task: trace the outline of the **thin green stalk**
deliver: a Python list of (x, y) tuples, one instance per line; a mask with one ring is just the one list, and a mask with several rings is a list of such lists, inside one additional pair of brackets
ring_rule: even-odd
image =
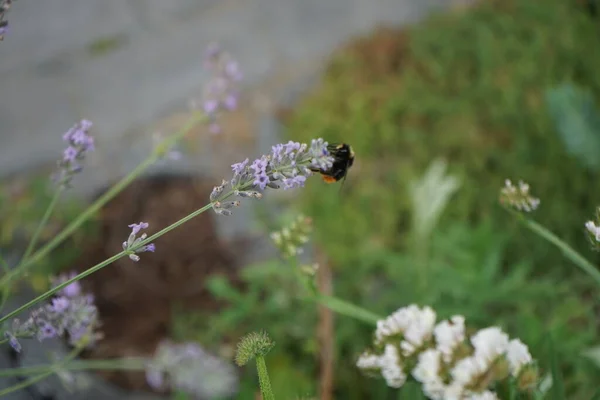
[[(119, 259), (130, 254), (134, 250), (142, 247), (199, 215), (212, 207), (212, 203), (210, 203), (181, 219), (142, 241), (138, 244), (136, 248), (129, 251), (123, 251), (119, 253), (81, 273), (39, 296), (6, 315), (0, 318), (0, 324), (9, 319), (17, 315), (21, 312), (35, 305), (36, 304), (49, 298), (59, 291), (63, 289), (69, 285), (90, 275)], [(231, 193), (228, 193), (224, 198), (230, 197)]]
[(567, 258), (591, 277), (593, 278), (598, 285), (600, 285), (600, 272), (595, 265), (594, 265), (587, 260), (565, 242), (543, 226), (534, 221), (529, 219), (514, 211), (508, 210), (514, 215), (529, 229), (556, 246), (563, 254)]
[(76, 357), (82, 349), (80, 348), (75, 348), (60, 362), (56, 364), (56, 367), (46, 372), (40, 374), (32, 377), (20, 383), (7, 388), (0, 391), (0, 397), (16, 391), (27, 387), (48, 377), (55, 373), (57, 367), (61, 367)]
[[(11, 287), (7, 286), (1, 288), (2, 292), (0, 302), (0, 312), (1, 312), (8, 298), (8, 296), (10, 292), (10, 288)], [(0, 264), (5, 274), (6, 274), (10, 272), (10, 268), (8, 264), (4, 259), (4, 258), (0, 256)]]
[[(99, 210), (139, 176), (162, 156), (159, 151), (154, 153), (141, 163), (131, 172), (112, 187), (91, 205), (81, 214), (58, 234), (53, 239), (14, 269), (0, 279), (0, 286), (4, 287), (11, 281), (17, 278), (46, 256), (57, 247)], [(184, 126), (184, 127), (164, 143), (164, 149), (168, 148), (184, 136), (199, 123), (205, 120), (206, 116), (203, 114), (195, 114)]]
[[(144, 370), (145, 368), (146, 358), (121, 358), (123, 359), (91, 360), (74, 360), (62, 366), (61, 369), (70, 371), (113, 370)], [(38, 374), (46, 372), (50, 369), (54, 368), (52, 364), (48, 365), (42, 365), (23, 367), (0, 369), (0, 377), (21, 376)]]
[(384, 319), (384, 318), (370, 311), (332, 296), (320, 295), (315, 295), (312, 299), (333, 311), (339, 314), (354, 318), (371, 325), (376, 325), (378, 320)]
[(271, 387), (270, 380), (266, 365), (265, 360), (263, 356), (256, 356), (256, 363), (258, 374), (259, 379), (259, 383), (263, 400), (274, 400), (275, 398)]
[(34, 233), (22, 258), (22, 262), (26, 261), (31, 254), (35, 247), (38, 241), (40, 235), (43, 229), (46, 225), (61, 195), (64, 190), (64, 186), (62, 186), (56, 190), (43, 216)]

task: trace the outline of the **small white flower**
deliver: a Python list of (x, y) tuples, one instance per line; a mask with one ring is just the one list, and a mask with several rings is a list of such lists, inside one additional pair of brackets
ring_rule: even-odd
[(508, 348), (509, 342), (509, 338), (499, 327), (490, 327), (481, 330), (471, 337), (471, 342), (475, 349), (475, 356), (484, 360), (490, 363), (496, 359), (499, 356), (505, 353)]
[(407, 378), (404, 372), (403, 372), (400, 358), (397, 347), (389, 344), (385, 346), (384, 354), (382, 355), (380, 360), (381, 364), (381, 373), (388, 386), (394, 388), (400, 388), (405, 383)]
[(450, 362), (452, 358), (452, 355), (457, 346), (465, 340), (465, 318), (462, 316), (454, 316), (448, 321), (446, 320), (439, 323), (434, 329), (434, 335), (436, 340), (437, 348), (442, 354), (444, 362)]
[(495, 393), (491, 391), (483, 391), (485, 392), (478, 393), (474, 393), (470, 394), (467, 398), (469, 400), (499, 400), (499, 399)]
[(455, 383), (463, 387), (469, 386), (475, 379), (485, 373), (489, 369), (490, 363), (486, 360), (482, 358), (478, 358), (477, 356), (471, 356), (458, 361), (451, 371), (451, 375)]
[(505, 182), (505, 187), (501, 189), (500, 200), (502, 203), (507, 204), (520, 211), (530, 212), (538, 208), (540, 200), (531, 196), (529, 192), (529, 185), (523, 181), (519, 181), (517, 187), (514, 186), (511, 181), (507, 179)]
[(410, 306), (399, 309), (386, 319), (378, 321), (376, 333), (376, 341), (381, 344), (388, 338), (393, 336), (402, 335), (404, 339), (401, 344), (403, 355), (408, 356), (412, 355), (416, 349), (423, 345), (425, 341), (431, 338), (436, 318), (435, 312), (429, 307), (425, 307), (422, 309), (415, 305)]
[(359, 356), (356, 366), (360, 369), (377, 369), (381, 368), (381, 358), (376, 355), (368, 353), (364, 353)]
[(527, 346), (518, 339), (510, 340), (507, 353), (507, 358), (510, 365), (511, 373), (514, 377), (518, 376), (523, 366), (531, 362), (532, 362), (532, 357), (529, 351)]
[(594, 222), (592, 221), (587, 221), (585, 225), (586, 228), (590, 234), (594, 237), (596, 241), (600, 242), (600, 227), (596, 226)]
[(422, 383), (433, 381), (441, 380), (439, 374), (441, 361), (440, 358), (441, 353), (437, 350), (433, 349), (428, 349), (419, 355), (418, 363), (412, 373), (413, 377), (418, 381)]

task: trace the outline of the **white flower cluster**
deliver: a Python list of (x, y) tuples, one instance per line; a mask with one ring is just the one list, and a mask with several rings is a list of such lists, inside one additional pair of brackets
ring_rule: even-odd
[(514, 186), (511, 181), (507, 179), (505, 182), (505, 187), (501, 191), (500, 199), (501, 203), (506, 204), (520, 211), (530, 212), (538, 208), (540, 200), (531, 196), (529, 192), (530, 188), (528, 184), (522, 181), (518, 181), (518, 186)]
[[(409, 375), (422, 384), (424, 394), (432, 400), (497, 399), (496, 394), (486, 389), (496, 380), (506, 378), (509, 373), (516, 378), (526, 365), (532, 365), (533, 361), (526, 345), (517, 339), (511, 340), (500, 328), (492, 327), (481, 330), (470, 337), (470, 344), (466, 342), (465, 327), (465, 320), (463, 316), (454, 316), (449, 320), (440, 321), (436, 326), (436, 312), (429, 307), (420, 308), (414, 304), (400, 309), (384, 320), (378, 321), (375, 337), (375, 348), (380, 351), (362, 353), (357, 363), (359, 369), (381, 374), (389, 387), (399, 388), (405, 383)], [(406, 370), (406, 365), (415, 365), (411, 372)]]

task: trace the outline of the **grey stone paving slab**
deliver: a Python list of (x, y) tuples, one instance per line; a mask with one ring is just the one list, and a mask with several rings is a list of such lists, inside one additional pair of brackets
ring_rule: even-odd
[[(245, 0), (200, 1), (118, 0), (104, 1), (54, 0), (41, 2), (18, 1), (10, 12), (11, 32), (0, 48), (0, 87), (5, 94), (0, 99), (0, 176), (55, 157), (62, 147), (59, 137), (77, 118), (85, 117), (95, 122), (99, 141), (118, 141), (124, 132), (151, 122), (166, 110), (198, 93), (206, 77), (202, 67), (202, 50), (212, 41), (216, 40), (238, 57), (245, 72), (247, 85), (257, 85), (270, 77), (276, 69), (293, 68), (296, 63), (311, 60), (317, 63), (343, 41), (380, 23), (400, 23), (414, 20), (442, 0)], [(90, 49), (100, 41), (116, 37), (113, 50), (96, 56)]]

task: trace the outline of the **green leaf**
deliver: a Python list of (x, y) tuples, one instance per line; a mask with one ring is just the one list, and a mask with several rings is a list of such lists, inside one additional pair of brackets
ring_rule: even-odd
[(600, 368), (600, 345), (588, 349), (583, 352), (582, 355), (592, 361), (596, 366)]
[(546, 91), (546, 100), (550, 113), (560, 137), (569, 153), (578, 158), (583, 165), (596, 170), (600, 170), (600, 116), (594, 102), (591, 92), (576, 87), (570, 84), (563, 84)]
[(559, 365), (559, 358), (555, 348), (553, 340), (551, 336), (552, 335), (548, 335), (548, 343), (549, 353), (551, 357), (551, 364), (552, 386), (550, 390), (550, 395), (553, 400), (564, 400), (566, 399), (563, 380)]

